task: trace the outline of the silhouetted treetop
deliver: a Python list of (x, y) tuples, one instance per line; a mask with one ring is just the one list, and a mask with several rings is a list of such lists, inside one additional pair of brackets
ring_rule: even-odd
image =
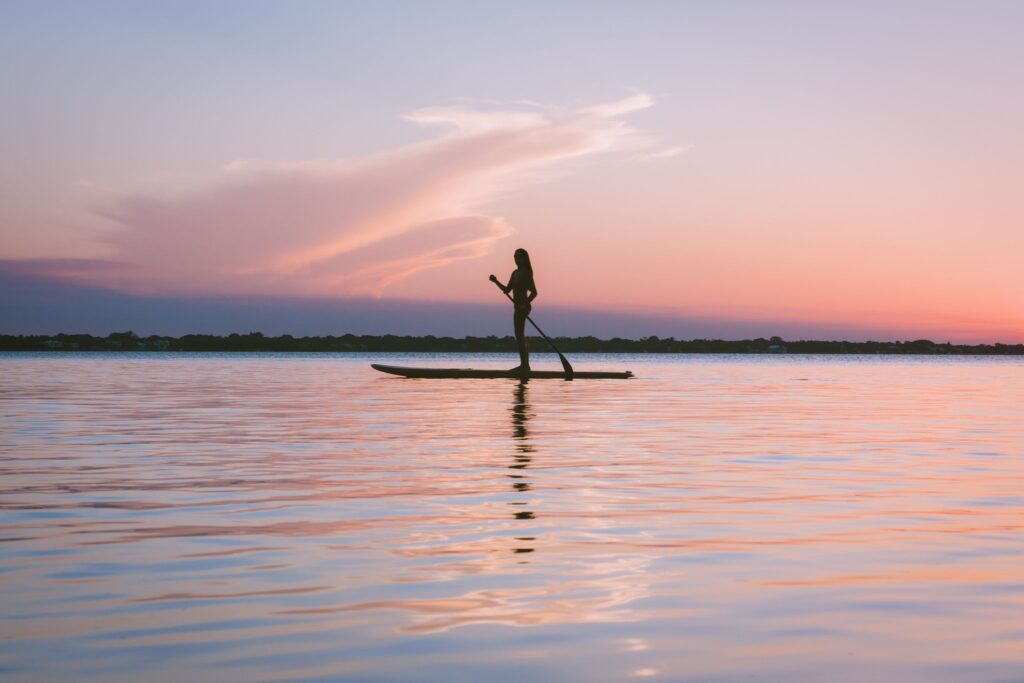
[[(110, 333), (106, 338), (84, 334), (32, 335), (0, 335), (0, 351), (99, 352), (365, 352), (432, 352), (515, 353), (517, 346), (513, 336), (460, 337), (373, 335), (356, 335), (297, 337), (288, 334), (272, 337), (253, 331), (243, 334), (234, 333), (227, 335), (192, 334), (176, 337), (152, 335), (142, 338), (132, 331)], [(652, 336), (639, 339), (612, 338), (607, 340), (587, 336), (553, 338), (559, 348), (565, 353), (739, 353), (943, 355), (1024, 355), (1024, 344), (944, 344), (925, 339), (909, 341), (872, 341), (860, 342), (811, 340), (785, 341), (779, 336), (749, 340), (698, 339), (682, 340)], [(537, 337), (537, 349), (543, 348)]]

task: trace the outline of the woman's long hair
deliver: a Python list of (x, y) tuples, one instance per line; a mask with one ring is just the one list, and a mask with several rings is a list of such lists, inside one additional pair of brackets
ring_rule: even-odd
[(515, 249), (514, 256), (515, 260), (518, 267), (526, 270), (531, 277), (533, 274), (533, 269), (528, 252), (522, 248)]

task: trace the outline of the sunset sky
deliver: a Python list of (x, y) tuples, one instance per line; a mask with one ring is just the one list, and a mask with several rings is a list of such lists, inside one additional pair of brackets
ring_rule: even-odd
[(551, 334), (764, 336), (1024, 342), (1024, 40), (1024, 3), (1016, 2), (493, 2), (32, 2), (0, 3), (0, 293), (0, 333), (136, 330), (141, 333), (221, 332), (507, 334), (512, 328), (488, 274), (509, 275), (516, 246), (531, 250), (538, 284), (537, 319)]

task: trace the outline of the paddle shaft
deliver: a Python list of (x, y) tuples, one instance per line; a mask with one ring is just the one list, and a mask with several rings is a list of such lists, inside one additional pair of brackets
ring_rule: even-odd
[[(532, 319), (527, 314), (526, 319), (534, 328), (549, 344), (559, 357), (566, 375), (566, 379), (572, 379), (573, 373), (572, 366), (562, 353), (557, 348), (550, 338), (546, 335)], [(495, 283), (508, 299), (515, 304), (514, 300), (508, 292), (504, 290), (498, 282)]]

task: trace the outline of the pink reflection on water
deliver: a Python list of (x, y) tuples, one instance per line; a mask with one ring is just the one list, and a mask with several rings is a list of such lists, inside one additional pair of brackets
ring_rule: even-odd
[[(634, 369), (640, 378), (627, 383), (420, 381), (377, 376), (362, 361), (338, 357), (100, 357), (4, 359), (0, 397), (0, 538), (5, 660), (53, 679), (73, 677), (71, 668), (39, 654), (58, 646), (92, 667), (83, 679), (148, 673), (134, 647), (176, 648), (180, 668), (198, 676), (211, 665), (253, 680), (275, 679), (253, 662), (302, 656), (294, 677), (370, 671), (397, 680), (422, 667), (487, 676), (498, 663), (544, 662), (545, 671), (592, 681), (644, 676), (734, 679), (755, 671), (775, 680), (815, 680), (815, 674), (843, 665), (837, 679), (966, 680), (1013, 676), (1024, 667), (1024, 514), (1024, 363), (1015, 360), (684, 357), (579, 360), (581, 366)], [(568, 645), (537, 649), (532, 631)], [(441, 648), (433, 639), (464, 640), (468, 648)], [(850, 665), (850, 652), (872, 652), (870, 661)], [(426, 639), (439, 647), (406, 648), (409, 639)], [(388, 660), (365, 654), (395, 649)]]

